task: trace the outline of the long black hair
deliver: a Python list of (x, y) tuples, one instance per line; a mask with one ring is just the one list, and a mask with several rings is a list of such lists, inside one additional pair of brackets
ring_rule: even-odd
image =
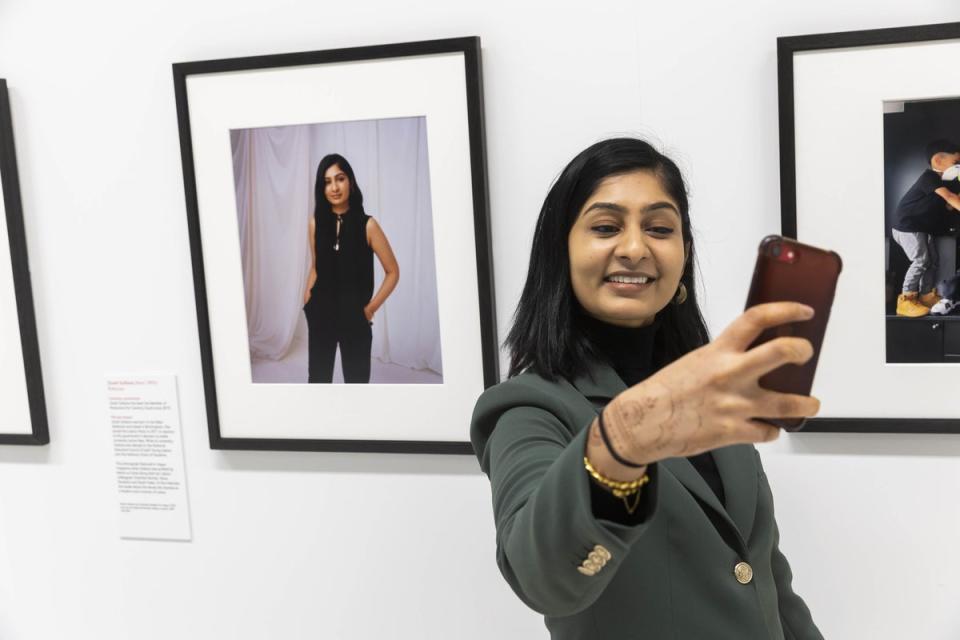
[(549, 191), (542, 207), (535, 229), (527, 278), (506, 342), (511, 354), (509, 378), (530, 369), (550, 381), (561, 377), (572, 379), (586, 372), (591, 361), (602, 359), (599, 350), (581, 326), (583, 310), (576, 298), (571, 286), (568, 241), (569, 233), (582, 207), (601, 181), (611, 176), (637, 171), (648, 171), (658, 178), (662, 187), (679, 206), (682, 234), (688, 252), (681, 280), (687, 291), (687, 300), (681, 304), (670, 303), (657, 314), (659, 325), (655, 340), (653, 356), (656, 365), (662, 366), (707, 343), (709, 335), (696, 298), (695, 273), (695, 252), (689, 215), (689, 205), (684, 180), (676, 164), (645, 141), (633, 138), (613, 138), (596, 143), (577, 155), (564, 169)]
[(362, 192), (356, 180), (354, 172), (351, 165), (342, 155), (334, 153), (323, 157), (318, 165), (315, 186), (315, 216), (332, 213), (331, 205), (325, 196), (325, 186), (324, 177), (327, 170), (334, 165), (338, 165), (348, 177), (350, 184), (350, 194), (348, 200), (348, 210), (353, 213), (364, 213)]

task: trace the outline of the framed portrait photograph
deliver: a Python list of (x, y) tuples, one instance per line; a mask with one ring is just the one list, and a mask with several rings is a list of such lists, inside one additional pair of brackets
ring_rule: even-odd
[(960, 384), (960, 251), (960, 83), (951, 68), (960, 53), (960, 22), (877, 30), (783, 37), (778, 42), (782, 234), (839, 253), (844, 263), (812, 393), (822, 400), (821, 414), (807, 423), (806, 431), (933, 433), (960, 433), (960, 411), (952, 400)]
[(43, 445), (49, 443), (49, 437), (29, 269), (9, 96), (6, 81), (0, 78), (0, 182), (3, 186), (0, 201), (0, 387), (3, 391), (0, 403), (0, 445)]
[(483, 389), (499, 382), (486, 181), (479, 38), (461, 38), (311, 52), (183, 63), (173, 65), (210, 439), (212, 448), (437, 453), (470, 453), (467, 430), (473, 404)]

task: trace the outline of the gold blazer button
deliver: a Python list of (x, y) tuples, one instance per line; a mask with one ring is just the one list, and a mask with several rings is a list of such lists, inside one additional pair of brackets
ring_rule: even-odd
[(604, 561), (608, 561), (612, 558), (612, 554), (602, 545), (597, 544), (594, 548), (593, 551), (597, 553), (604, 558)]
[(734, 568), (734, 574), (738, 582), (745, 585), (751, 582), (753, 575), (752, 567), (747, 562), (738, 562)]

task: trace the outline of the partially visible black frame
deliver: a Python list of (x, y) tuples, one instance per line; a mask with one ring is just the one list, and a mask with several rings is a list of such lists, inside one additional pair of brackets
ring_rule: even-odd
[(479, 36), (403, 43), (181, 63), (173, 64), (173, 71), (190, 242), (210, 444), (211, 449), (321, 451), (395, 453), (474, 454), (470, 442), (457, 441), (229, 438), (221, 435), (207, 300), (195, 172), (186, 84), (188, 76), (202, 74), (420, 56), (459, 52), (464, 54), (473, 202), (473, 210), (480, 316), (481, 342), (484, 386), (488, 388), (499, 382), (499, 364), (490, 232), (480, 42)]
[(9, 244), (20, 337), (24, 366), (32, 434), (0, 433), (0, 445), (44, 445), (50, 443), (40, 361), (25, 234), (9, 97), (6, 81), (0, 78), (0, 180), (2, 187)]
[[(793, 54), (804, 51), (918, 43), (945, 40), (960, 40), (960, 22), (906, 27), (785, 37), (777, 38), (781, 217), (782, 235), (797, 239), (795, 128)], [(802, 432), (893, 433), (960, 433), (960, 419), (872, 418), (814, 418), (807, 421)]]

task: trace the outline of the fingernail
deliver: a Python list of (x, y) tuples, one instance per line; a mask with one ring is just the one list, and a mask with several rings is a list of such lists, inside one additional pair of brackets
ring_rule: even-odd
[(804, 316), (808, 319), (814, 317), (815, 313), (815, 312), (814, 308), (807, 305), (804, 305)]

